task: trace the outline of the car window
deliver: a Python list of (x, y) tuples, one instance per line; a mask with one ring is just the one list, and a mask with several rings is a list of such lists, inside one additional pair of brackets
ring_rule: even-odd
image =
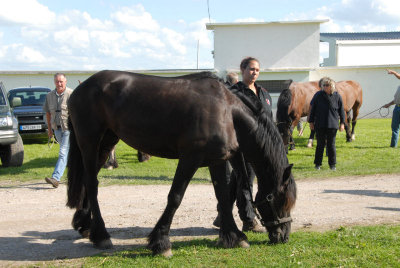
[(2, 90), (0, 90), (0, 105), (6, 105), (5, 98), (3, 94)]
[(9, 101), (11, 102), (13, 98), (18, 97), (22, 98), (21, 99), (21, 105), (24, 106), (42, 106), (44, 103), (48, 92), (46, 91), (29, 91), (25, 92), (19, 91), (15, 91), (17, 92), (11, 92), (9, 96)]

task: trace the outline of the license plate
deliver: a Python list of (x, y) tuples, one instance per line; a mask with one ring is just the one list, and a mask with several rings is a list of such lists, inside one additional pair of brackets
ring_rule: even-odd
[(21, 127), (20, 125), (20, 130), (37, 130), (42, 129), (42, 126), (40, 125), (22, 125)]

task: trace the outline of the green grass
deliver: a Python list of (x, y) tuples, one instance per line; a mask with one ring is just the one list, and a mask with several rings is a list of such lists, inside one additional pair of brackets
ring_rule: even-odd
[[(324, 233), (300, 231), (293, 233), (288, 244), (280, 245), (270, 245), (266, 243), (267, 237), (263, 234), (248, 234), (251, 247), (247, 249), (225, 249), (215, 246), (217, 238), (196, 238), (189, 241), (175, 241), (172, 246), (174, 255), (171, 259), (152, 256), (150, 251), (141, 246), (135, 246), (128, 250), (74, 260), (61, 260), (45, 264), (56, 265), (94, 267), (102, 266), (109, 267), (271, 267), (400, 267), (400, 243), (399, 238), (400, 226), (378, 226), (342, 228)], [(400, 173), (399, 156), (400, 151), (389, 147), (391, 134), (390, 119), (367, 119), (358, 121), (356, 132), (356, 141), (349, 143), (345, 142), (344, 132), (337, 135), (337, 172), (332, 172), (327, 167), (327, 160), (325, 156), (322, 171), (315, 171), (313, 163), (315, 148), (311, 149), (305, 147), (309, 133), (308, 125), (303, 137), (297, 137), (297, 130), (294, 134), (298, 149), (289, 152), (289, 161), (294, 164), (293, 172), (296, 179), (316, 178), (391, 173)], [(114, 170), (101, 170), (99, 175), (100, 185), (119, 184), (170, 184), (177, 165), (177, 161), (153, 157), (148, 163), (138, 163), (135, 150), (120, 142), (117, 146), (117, 155), (120, 167)], [(57, 160), (58, 146), (54, 145), (50, 150), (46, 144), (25, 144), (25, 159), (23, 167), (13, 168), (0, 168), (0, 183), (5, 184), (16, 184), (34, 181), (43, 181), (44, 176), (50, 176)], [(210, 177), (207, 168), (201, 168), (195, 175), (192, 183), (210, 183)]]
[(153, 257), (150, 251), (142, 247), (138, 247), (112, 254), (102, 254), (97, 256), (85, 258), (84, 267), (95, 267), (99, 266), (108, 267), (240, 267), (400, 267), (400, 240), (399, 236), (400, 226), (385, 226), (378, 226), (342, 228), (324, 233), (299, 231), (292, 234), (288, 244), (270, 245), (265, 242), (265, 234), (248, 234), (251, 247), (247, 249), (225, 249), (215, 246), (217, 240), (211, 239), (196, 239), (189, 241), (172, 242), (174, 256), (170, 260), (162, 257)]
[[(290, 151), (288, 155), (289, 161), (294, 164), (293, 173), (296, 179), (313, 178), (321, 178), (339, 176), (345, 176), (392, 173), (400, 173), (400, 166), (398, 162), (400, 150), (389, 146), (391, 136), (390, 119), (363, 119), (358, 122), (356, 128), (356, 141), (349, 143), (345, 142), (345, 132), (338, 132), (337, 139), (337, 171), (333, 172), (329, 170), (326, 156), (324, 156), (322, 170), (316, 171), (313, 164), (315, 147), (311, 149), (306, 147), (310, 128), (306, 126), (303, 137), (298, 137), (296, 130), (294, 136), (296, 144), (296, 150)], [(117, 146), (116, 152), (120, 167), (114, 170), (108, 170), (102, 169), (99, 174), (100, 185), (119, 184), (170, 184), (174, 175), (178, 160), (165, 159), (153, 157), (147, 163), (138, 163), (135, 150), (120, 141)], [(46, 142), (41, 144), (25, 144), (25, 159), (22, 167), (14, 168), (0, 168), (0, 182), (5, 183), (23, 182), (41, 180), (46, 176), (51, 176), (58, 154), (58, 144), (49, 149)], [(210, 183), (210, 176), (207, 168), (200, 168), (191, 183)], [(62, 179), (66, 179), (66, 173)]]

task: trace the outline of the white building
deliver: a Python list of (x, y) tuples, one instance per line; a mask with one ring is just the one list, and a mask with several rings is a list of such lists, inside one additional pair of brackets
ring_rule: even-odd
[[(252, 23), (219, 23), (207, 24), (206, 28), (214, 31), (214, 70), (207, 70), (215, 72), (223, 78), (228, 71), (235, 71), (240, 73), (239, 64), (244, 57), (253, 56), (260, 60), (261, 70), (258, 82), (270, 91), (273, 99), (273, 105), (275, 106), (281, 90), (287, 87), (290, 80), (301, 82), (317, 80), (324, 76), (328, 76), (337, 81), (344, 80), (354, 80), (359, 82), (363, 89), (363, 104), (360, 112), (361, 116), (374, 110), (393, 99), (394, 94), (400, 81), (393, 76), (387, 76), (386, 67), (400, 71), (400, 32), (382, 33), (320, 33), (320, 24), (328, 20), (316, 20), (314, 21), (295, 21)], [(37, 72), (25, 71), (0, 71), (0, 79), (8, 89), (23, 86), (44, 86), (54, 89), (53, 78), (55, 71), (41, 71)], [(75, 88), (82, 81), (92, 75), (96, 71), (65, 71), (68, 81), (68, 87)], [(198, 72), (204, 70), (141, 70), (136, 72), (164, 76), (175, 76)], [(324, 60), (324, 66), (319, 66), (319, 54), (320, 41), (329, 43), (330, 47), (329, 57)], [(379, 113), (377, 112), (367, 117), (379, 117)]]
[(329, 45), (329, 57), (324, 59), (323, 66), (355, 66), (378, 65), (385, 65), (400, 64), (400, 32), (366, 32), (350, 33), (321, 33), (321, 42), (327, 42)]

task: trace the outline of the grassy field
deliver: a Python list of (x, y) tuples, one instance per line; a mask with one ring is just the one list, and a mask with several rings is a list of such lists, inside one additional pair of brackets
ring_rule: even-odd
[[(151, 252), (143, 247), (135, 247), (130, 250), (80, 259), (53, 262), (44, 265), (95, 267), (101, 266), (108, 267), (263, 267), (267, 266), (278, 267), (400, 267), (400, 243), (399, 238), (400, 226), (341, 227), (337, 230), (322, 233), (298, 231), (292, 234), (288, 244), (272, 246), (266, 243), (266, 236), (262, 234), (247, 234), (251, 245), (251, 249), (223, 249), (215, 246), (216, 238), (201, 238), (173, 243), (174, 256), (170, 259), (151, 256)], [(315, 147), (311, 149), (305, 147), (309, 133), (308, 125), (303, 138), (294, 133), (297, 149), (288, 153), (289, 161), (295, 165), (293, 171), (296, 179), (319, 178), (338, 176), (345, 176), (392, 173), (400, 173), (399, 156), (400, 151), (389, 147), (391, 134), (390, 119), (370, 119), (358, 121), (356, 131), (356, 141), (346, 144), (344, 132), (337, 135), (337, 172), (332, 172), (327, 167), (327, 158), (324, 157), (323, 168), (319, 171), (314, 170), (313, 162)], [(177, 164), (177, 160), (170, 160), (153, 157), (148, 163), (138, 163), (135, 151), (121, 141), (117, 146), (117, 155), (120, 166), (117, 170), (100, 170), (99, 179), (102, 186), (113, 184), (170, 184)], [(58, 146), (49, 147), (45, 144), (25, 144), (25, 157), (24, 166), (17, 168), (0, 168), (0, 182), (4, 185), (35, 181), (43, 181), (43, 177), (51, 175), (57, 158)], [(200, 168), (191, 183), (210, 183), (210, 177), (207, 168)]]
[[(400, 173), (400, 167), (399, 162), (400, 150), (389, 147), (391, 135), (390, 119), (366, 119), (359, 121), (356, 127), (356, 141), (349, 143), (345, 142), (345, 132), (338, 132), (337, 139), (337, 171), (333, 172), (329, 170), (326, 156), (324, 156), (323, 165), (321, 171), (315, 171), (313, 163), (315, 148), (306, 148), (309, 132), (308, 124), (303, 137), (298, 137), (297, 129), (294, 133), (296, 148), (288, 154), (289, 161), (294, 164), (293, 172), (296, 179), (316, 178), (391, 173)], [(117, 145), (116, 152), (120, 167), (114, 170), (101, 170), (99, 175), (100, 185), (117, 184), (167, 184), (171, 183), (178, 161), (153, 157), (149, 162), (141, 163), (137, 162), (136, 151), (120, 141)], [(22, 167), (14, 168), (0, 168), (0, 182), (7, 183), (23, 182), (41, 180), (46, 176), (51, 176), (58, 155), (58, 145), (54, 145), (50, 150), (46, 143), (40, 144), (25, 144), (25, 159)], [(205, 183), (210, 182), (210, 176), (207, 168), (200, 168), (191, 183)], [(65, 180), (66, 174), (62, 179)]]
[(265, 235), (248, 233), (248, 237), (251, 245), (250, 249), (225, 249), (215, 246), (217, 240), (209, 239), (195, 239), (190, 241), (178, 242), (173, 243), (174, 256), (169, 260), (162, 257), (153, 257), (150, 251), (143, 247), (133, 248), (127, 251), (122, 251), (111, 255), (103, 254), (97, 256), (85, 258), (80, 265), (87, 267), (215, 267), (400, 267), (400, 236), (400, 226), (369, 226), (367, 227), (355, 227), (347, 228), (343, 227), (336, 230), (323, 233), (298, 231), (292, 234), (289, 244), (270, 245), (265, 242)]

